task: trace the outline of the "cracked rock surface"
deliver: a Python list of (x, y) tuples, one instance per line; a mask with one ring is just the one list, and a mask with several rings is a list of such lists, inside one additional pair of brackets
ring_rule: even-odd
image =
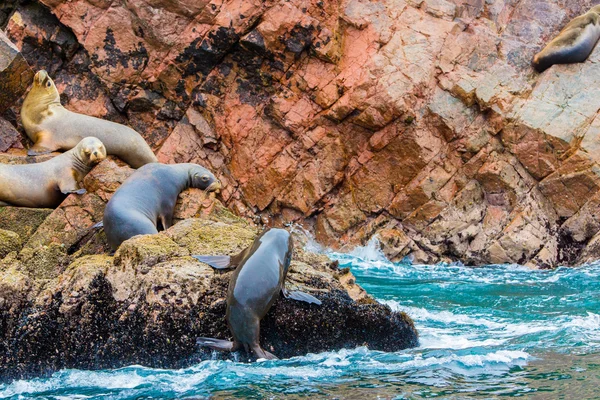
[[(377, 233), (385, 252), (394, 261), (408, 256), (417, 262), (461, 261), (469, 264), (520, 263), (540, 267), (575, 264), (597, 257), (600, 224), (595, 208), (600, 190), (598, 158), (600, 94), (598, 49), (582, 64), (555, 66), (541, 74), (533, 72), (530, 59), (569, 21), (598, 3), (594, 0), (387, 0), (193, 1), (43, 0), (7, 3), (1, 10), (6, 34), (33, 70), (46, 68), (55, 79), (64, 105), (69, 109), (131, 125), (146, 138), (162, 162), (197, 162), (215, 171), (225, 184), (224, 204), (240, 216), (273, 223), (300, 222), (312, 230), (321, 243), (335, 247), (362, 244)], [(0, 119), (0, 152), (30, 145), (14, 133), (21, 130), (16, 103)]]

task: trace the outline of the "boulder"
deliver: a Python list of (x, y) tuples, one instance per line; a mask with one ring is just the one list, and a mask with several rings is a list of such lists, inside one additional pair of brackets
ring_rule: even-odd
[[(25, 59), (17, 47), (13, 44), (2, 30), (0, 30), (0, 115), (10, 107), (21, 97), (33, 80), (33, 72)], [(2, 130), (0, 130), (0, 138), (4, 135)]]

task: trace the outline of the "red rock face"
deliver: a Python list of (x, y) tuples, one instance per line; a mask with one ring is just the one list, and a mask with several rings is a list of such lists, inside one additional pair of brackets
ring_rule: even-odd
[(296, 220), (313, 230), (321, 242), (333, 246), (361, 244), (377, 233), (387, 254), (396, 260), (408, 255), (418, 262), (461, 261), (475, 264), (514, 262), (545, 266), (576, 262), (589, 240), (594, 247), (585, 251), (586, 260), (593, 258), (600, 226), (594, 212), (600, 186), (598, 144), (600, 129), (600, 49), (586, 63), (553, 67), (539, 75), (529, 65), (533, 55), (571, 19), (592, 7), (592, 1), (526, 0), (398, 0), (182, 1), (40, 0), (48, 9), (34, 3), (19, 6), (8, 21), (6, 32), (34, 69), (46, 68), (54, 76), (66, 108), (128, 124), (145, 136), (162, 162), (196, 162), (212, 169), (226, 185), (222, 194), (226, 204), (242, 216), (280, 224)]

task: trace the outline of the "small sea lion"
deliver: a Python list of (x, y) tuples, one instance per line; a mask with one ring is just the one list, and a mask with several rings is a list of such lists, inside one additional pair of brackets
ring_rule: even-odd
[(208, 170), (196, 164), (175, 164), (169, 165), (157, 163), (151, 163), (140, 168), (136, 171), (122, 184), (109, 201), (104, 212), (103, 223), (108, 241), (113, 250), (117, 249), (122, 242), (136, 235), (155, 234), (160, 230), (168, 229), (172, 224), (173, 215), (178, 196), (182, 191), (188, 188), (199, 188), (208, 192), (220, 189), (221, 185), (218, 179)]
[(600, 5), (594, 7), (584, 14), (575, 18), (565, 26), (559, 34), (541, 51), (534, 56), (533, 63), (534, 68), (539, 72), (543, 72), (554, 64), (564, 64), (584, 62), (589, 56), (600, 38)]
[(293, 253), (293, 242), (290, 233), (283, 229), (269, 229), (256, 238), (252, 245), (234, 257), (224, 256), (194, 256), (198, 260), (218, 269), (236, 268), (231, 277), (228, 288), (226, 317), (229, 328), (233, 336), (233, 341), (228, 341), (202, 337), (197, 339), (197, 344), (221, 351), (235, 351), (243, 347), (246, 352), (253, 352), (258, 358), (277, 359), (277, 357), (263, 349), (260, 345), (260, 321), (267, 313), (281, 293), (287, 298), (321, 305), (320, 301), (311, 295), (298, 291), (288, 292), (285, 287), (285, 281)]
[(27, 95), (21, 109), (21, 117), (25, 131), (34, 144), (28, 151), (28, 155), (39, 155), (58, 150), (67, 150), (73, 148), (84, 136), (93, 136), (99, 138), (105, 146), (108, 154), (115, 155), (134, 168), (138, 168), (148, 163), (158, 162), (157, 158), (141, 135), (130, 127), (109, 121), (69, 111), (61, 105), (58, 90), (46, 71), (42, 70), (35, 74), (33, 86)]
[(79, 184), (94, 165), (106, 158), (106, 150), (102, 142), (94, 137), (87, 137), (82, 140), (72, 149), (47, 161), (34, 164), (14, 165), (0, 164), (0, 205), (7, 205), (27, 207), (56, 208), (69, 193), (84, 194), (86, 189), (79, 189)]

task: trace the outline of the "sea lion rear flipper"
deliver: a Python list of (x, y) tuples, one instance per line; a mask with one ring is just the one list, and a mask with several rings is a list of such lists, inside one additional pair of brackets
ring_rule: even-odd
[(285, 298), (294, 299), (292, 300), (307, 302), (307, 303), (320, 305), (323, 303), (315, 297), (307, 293), (299, 291), (294, 291), (290, 292), (286, 290), (288, 289), (283, 288), (282, 293)]
[(10, 206), (10, 204), (2, 201), (0, 201), (0, 206)]
[(235, 265), (231, 264), (231, 256), (211, 256), (195, 255), (191, 257), (193, 257), (202, 262), (207, 264), (216, 269), (228, 269), (235, 268)]
[(36, 143), (32, 147), (27, 150), (27, 155), (32, 156), (47, 154), (59, 149), (58, 146), (52, 144), (51, 140), (49, 140), (50, 134), (45, 131), (36, 133), (37, 137)]
[(252, 347), (252, 350), (258, 358), (260, 358), (270, 360), (276, 360), (280, 359), (276, 356), (257, 345)]
[(234, 342), (230, 341), (222, 340), (211, 338), (200, 337), (196, 339), (196, 344), (200, 346), (207, 347), (215, 350), (222, 351), (233, 351), (234, 346)]

